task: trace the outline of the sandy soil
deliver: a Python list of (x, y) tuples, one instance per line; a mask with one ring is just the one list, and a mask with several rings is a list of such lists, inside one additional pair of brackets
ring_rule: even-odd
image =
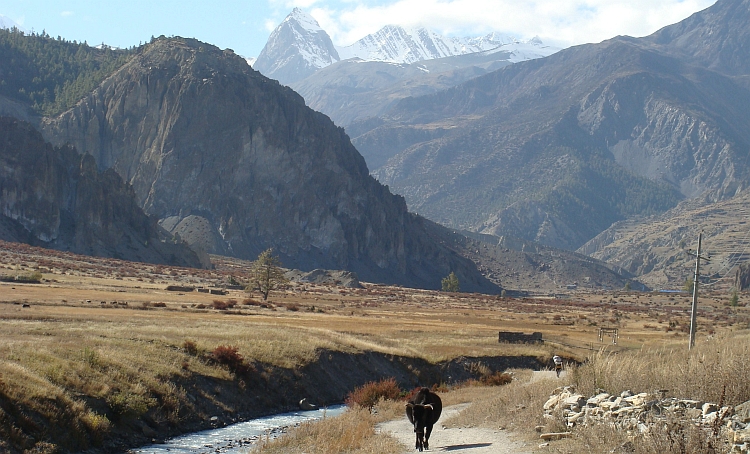
[[(509, 432), (484, 428), (444, 428), (439, 421), (434, 427), (430, 439), (430, 448), (428, 452), (455, 452), (463, 454), (475, 454), (486, 453), (501, 454), (532, 453), (531, 447), (523, 442), (513, 441)], [(412, 427), (404, 415), (403, 419), (389, 421), (378, 425), (378, 430), (382, 433), (388, 433), (404, 445), (404, 453), (411, 453), (416, 452), (414, 447), (415, 439)], [(471, 404), (461, 404), (444, 408), (440, 419), (445, 421)]]

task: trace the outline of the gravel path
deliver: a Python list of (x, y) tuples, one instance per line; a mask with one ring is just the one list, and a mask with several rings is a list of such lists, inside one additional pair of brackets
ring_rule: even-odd
[[(444, 408), (440, 419), (433, 429), (430, 439), (430, 452), (455, 452), (461, 454), (528, 454), (532, 453), (532, 447), (526, 443), (511, 440), (512, 433), (505, 431), (482, 428), (444, 428), (441, 423), (469, 406), (469, 402)], [(377, 428), (380, 432), (390, 434), (404, 445), (404, 453), (412, 453), (417, 451), (414, 449), (415, 439), (413, 428), (405, 416), (401, 419), (394, 420), (379, 424)], [(534, 372), (529, 383), (544, 379), (556, 379), (555, 372), (550, 370)], [(562, 371), (561, 378), (566, 375), (568, 371)]]
[[(434, 427), (430, 439), (430, 448), (428, 452), (453, 452), (461, 454), (528, 454), (532, 451), (523, 443), (510, 440), (510, 432), (483, 428), (444, 428), (439, 421)], [(415, 436), (412, 426), (404, 415), (403, 419), (389, 421), (378, 425), (378, 430), (383, 433), (388, 433), (404, 445), (404, 453), (414, 453)], [(458, 413), (470, 404), (461, 404), (444, 408), (440, 419), (445, 420)]]

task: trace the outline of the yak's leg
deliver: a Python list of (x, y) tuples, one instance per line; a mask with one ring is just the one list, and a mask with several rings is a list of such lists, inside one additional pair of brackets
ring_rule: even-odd
[(424, 432), (420, 432), (422, 431), (416, 433), (416, 444), (415, 448), (420, 452), (424, 451), (423, 450), (423, 448), (424, 440), (423, 442)]
[(426, 432), (425, 433), (423, 445), (424, 449), (429, 449), (429, 439), (432, 429), (432, 425), (429, 425), (425, 427)]

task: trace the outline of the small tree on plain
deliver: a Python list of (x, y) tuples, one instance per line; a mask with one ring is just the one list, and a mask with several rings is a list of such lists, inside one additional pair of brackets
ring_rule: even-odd
[(260, 254), (257, 260), (252, 263), (250, 274), (251, 285), (247, 288), (251, 291), (253, 286), (261, 292), (264, 301), (267, 300), (270, 291), (280, 288), (288, 283), (288, 279), (284, 276), (284, 272), (281, 268), (281, 262), (279, 258), (273, 255), (273, 249), (267, 249)]
[(459, 281), (457, 277), (453, 271), (449, 275), (441, 280), (442, 290), (446, 292), (457, 292), (460, 290), (460, 286)]
[(739, 294), (736, 287), (733, 287), (732, 290), (730, 298), (730, 305), (733, 307), (737, 307), (739, 303)]

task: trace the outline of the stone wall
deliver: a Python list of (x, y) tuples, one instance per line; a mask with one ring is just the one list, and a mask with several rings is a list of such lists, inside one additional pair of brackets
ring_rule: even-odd
[(693, 423), (700, 427), (715, 428), (725, 435), (733, 452), (750, 454), (750, 400), (735, 407), (723, 406), (709, 402), (665, 396), (666, 391), (656, 391), (652, 393), (634, 393), (628, 390), (616, 395), (612, 395), (601, 390), (595, 395), (588, 398), (576, 392), (573, 386), (557, 388), (544, 405), (545, 418), (554, 418), (560, 413), (569, 429), (581, 425), (609, 423), (618, 429), (625, 430), (631, 437), (649, 433), (655, 425), (665, 421), (670, 417)]

